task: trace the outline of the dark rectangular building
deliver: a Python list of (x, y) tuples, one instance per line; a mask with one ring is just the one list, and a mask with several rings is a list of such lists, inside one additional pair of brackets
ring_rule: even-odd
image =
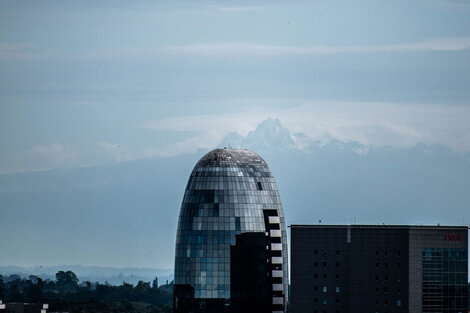
[(467, 312), (468, 302), (468, 227), (430, 226), (338, 225), (291, 225), (291, 313), (298, 313), (368, 313), (411, 312), (409, 313), (433, 312), (452, 313)]

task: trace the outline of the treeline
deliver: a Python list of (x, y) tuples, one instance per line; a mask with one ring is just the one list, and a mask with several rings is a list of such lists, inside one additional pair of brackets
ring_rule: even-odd
[(152, 283), (140, 281), (135, 285), (124, 283), (119, 286), (88, 282), (81, 282), (73, 271), (59, 271), (56, 275), (56, 281), (45, 280), (31, 274), (28, 279), (22, 278), (18, 275), (0, 276), (0, 298), (5, 303), (49, 303), (49, 312), (93, 313), (116, 312), (168, 313), (172, 312), (172, 304), (173, 284), (166, 284), (159, 287), (157, 277)]

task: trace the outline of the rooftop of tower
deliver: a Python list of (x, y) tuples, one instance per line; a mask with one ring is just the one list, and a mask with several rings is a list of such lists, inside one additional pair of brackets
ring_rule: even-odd
[(236, 149), (225, 148), (221, 149), (215, 149), (209, 152), (202, 157), (197, 164), (196, 167), (219, 166), (233, 166), (254, 165), (258, 165), (267, 167), (266, 162), (257, 154), (249, 150), (245, 149)]

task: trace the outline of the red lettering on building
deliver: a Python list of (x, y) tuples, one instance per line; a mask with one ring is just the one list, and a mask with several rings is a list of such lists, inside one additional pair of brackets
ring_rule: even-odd
[(445, 235), (445, 240), (448, 241), (462, 241), (463, 239), (461, 234), (455, 234), (449, 233)]

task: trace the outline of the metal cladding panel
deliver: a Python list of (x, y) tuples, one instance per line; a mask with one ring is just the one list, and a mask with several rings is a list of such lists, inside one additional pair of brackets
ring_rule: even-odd
[[(276, 183), (269, 168), (263, 159), (249, 150), (233, 149), (216, 149), (206, 154), (194, 167), (187, 184), (179, 216), (175, 256), (175, 288), (184, 289), (187, 296), (196, 299), (219, 299), (228, 302), (231, 298), (231, 280), (230, 273), (231, 261), (230, 248), (236, 244), (236, 235), (253, 232), (266, 232), (263, 210), (275, 210), (279, 219), (279, 235), (283, 249), (280, 252), (283, 265), (283, 292), (286, 299), (288, 290), (287, 263), (287, 237), (282, 207)], [(175, 298), (175, 305), (185, 297), (181, 296), (179, 300)]]

